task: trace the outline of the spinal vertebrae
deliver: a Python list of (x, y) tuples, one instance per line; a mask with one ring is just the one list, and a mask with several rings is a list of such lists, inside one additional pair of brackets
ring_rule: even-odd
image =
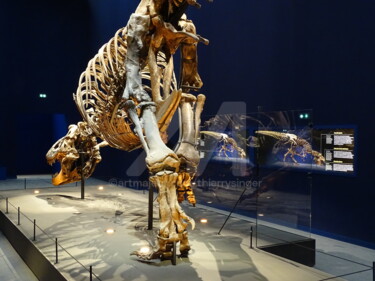
[[(182, 210), (178, 203), (184, 198), (183, 190), (187, 193), (190, 202), (195, 204), (195, 199), (190, 186), (191, 180), (195, 174), (199, 159), (196, 147), (199, 134), (200, 116), (206, 98), (202, 95), (195, 97), (187, 92), (192, 89), (197, 90), (203, 85), (197, 70), (196, 44), (200, 41), (208, 44), (208, 41), (195, 34), (195, 26), (182, 15), (188, 4), (197, 6), (196, 0), (142, 0), (135, 13), (131, 15), (127, 26), (119, 30), (111, 40), (99, 50), (98, 54), (89, 62), (86, 71), (82, 73), (74, 99), (81, 114), (88, 127), (92, 130), (89, 138), (93, 140), (99, 138), (103, 140), (103, 145), (98, 145), (93, 141), (91, 145), (96, 148), (87, 152), (96, 164), (100, 158), (98, 148), (105, 145), (128, 151), (141, 147), (146, 151), (146, 164), (151, 174), (150, 181), (159, 189), (160, 227), (158, 238), (159, 246), (152, 254), (145, 257), (137, 251), (138, 257), (151, 258), (170, 255), (170, 243), (180, 242), (180, 252), (186, 254), (190, 248), (186, 231), (187, 221), (194, 222)], [(174, 151), (166, 146), (160, 134), (164, 135), (177, 108), (180, 108), (180, 137), (179, 144)], [(181, 90), (177, 90), (177, 84), (173, 69), (173, 55), (179, 46), (182, 46)], [(60, 152), (56, 152), (48, 158), (50, 162), (57, 159), (64, 165), (70, 154), (61, 152), (66, 150), (66, 146), (59, 146)], [(59, 140), (62, 143), (71, 141), (67, 136)], [(74, 180), (79, 180), (79, 176), (74, 175)], [(177, 189), (179, 189), (179, 199), (177, 199)], [(83, 176), (90, 176), (92, 171)]]

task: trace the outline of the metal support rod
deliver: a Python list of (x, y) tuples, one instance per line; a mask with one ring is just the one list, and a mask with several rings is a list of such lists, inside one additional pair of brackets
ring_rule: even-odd
[[(257, 249), (258, 245), (258, 215), (260, 206), (259, 201), (259, 196), (261, 188), (260, 169), (260, 164), (261, 160), (260, 153), (261, 146), (259, 146), (255, 148), (255, 174), (254, 176), (258, 184), (255, 196), (255, 246)], [(263, 107), (258, 105), (257, 109), (258, 111), (257, 116), (259, 121), (260, 120), (263, 109)], [(264, 128), (258, 122), (257, 129), (257, 130), (261, 130)]]
[(148, 215), (148, 230), (152, 230), (153, 228), (153, 187), (150, 183), (149, 188), (149, 193)]
[(250, 231), (250, 248), (253, 249), (253, 226), (251, 226)]
[(18, 207), (18, 223), (16, 224), (20, 225), (20, 207)]
[(33, 241), (36, 241), (36, 221), (34, 218), (33, 227)]
[(58, 261), (58, 238), (55, 239), (55, 244), (56, 258), (56, 262), (55, 262), (57, 265)]
[(24, 188), (26, 191), (26, 185), (27, 187), (26, 181), (26, 177), (24, 180)]
[(8, 206), (9, 202), (8, 201), (8, 196), (6, 199), (6, 212), (4, 213), (8, 214), (9, 213)]
[(373, 281), (375, 281), (375, 262), (374, 260), (372, 268), (373, 274)]
[(85, 199), (85, 182), (84, 175), (83, 171), (84, 165), (83, 153), (81, 151), (80, 155), (81, 165), (81, 199)]
[(173, 252), (172, 259), (172, 264), (175, 265), (176, 265), (177, 256), (176, 251), (177, 253), (176, 248), (176, 244), (177, 244), (175, 240), (173, 243), (173, 250), (172, 254)]
[(239, 198), (233, 207), (230, 213), (227, 217), (224, 223), (220, 229), (218, 233), (219, 236), (221, 232), (224, 227), (234, 211), (241, 200), (247, 189), (247, 187), (245, 187)]
[(90, 281), (94, 280), (92, 278), (93, 274), (92, 267), (91, 264), (89, 270), (90, 268)]
[(81, 199), (85, 199), (85, 181), (83, 176), (83, 172), (81, 175)]

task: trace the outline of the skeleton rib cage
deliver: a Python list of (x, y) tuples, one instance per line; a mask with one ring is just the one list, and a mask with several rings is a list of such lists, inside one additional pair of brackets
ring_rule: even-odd
[[(126, 76), (125, 63), (127, 51), (127, 27), (123, 27), (116, 32), (114, 36), (109, 42), (102, 46), (97, 54), (90, 60), (86, 69), (80, 76), (79, 83), (76, 93), (72, 95), (82, 117), (93, 131), (95, 135), (103, 140), (107, 141), (110, 146), (121, 150), (130, 151), (140, 147), (140, 139), (132, 132), (133, 125), (125, 110), (117, 108), (123, 98), (122, 97), (126, 82)], [(152, 89), (148, 86), (150, 79), (150, 73), (146, 65), (141, 72), (144, 89), (150, 93)], [(162, 52), (158, 52), (157, 63), (163, 76), (163, 71), (167, 65), (165, 56)], [(171, 92), (177, 89), (177, 81), (173, 72), (172, 79), (170, 88)], [(159, 87), (163, 87), (162, 79)]]

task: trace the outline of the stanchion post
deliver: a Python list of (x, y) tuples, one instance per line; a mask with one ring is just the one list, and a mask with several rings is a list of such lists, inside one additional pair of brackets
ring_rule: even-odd
[(251, 226), (250, 231), (250, 248), (253, 249), (253, 226)]
[(57, 265), (58, 261), (58, 238), (55, 239), (55, 244), (56, 258), (56, 262), (55, 262)]
[(20, 225), (20, 207), (18, 207), (18, 221), (17, 225)]
[(94, 280), (92, 278), (93, 275), (92, 266), (90, 266), (90, 281)]
[(36, 241), (36, 221), (34, 218), (33, 227), (33, 241)]
[(176, 265), (177, 256), (176, 253), (176, 246), (177, 244), (175, 240), (173, 243), (173, 248), (172, 263), (174, 265)]
[(24, 188), (26, 191), (26, 186), (27, 186), (26, 182), (26, 178), (24, 178)]
[(375, 281), (375, 262), (374, 260), (372, 268), (373, 274), (373, 281)]
[(9, 213), (8, 206), (9, 202), (8, 201), (8, 196), (6, 199), (6, 212), (4, 213), (8, 214)]

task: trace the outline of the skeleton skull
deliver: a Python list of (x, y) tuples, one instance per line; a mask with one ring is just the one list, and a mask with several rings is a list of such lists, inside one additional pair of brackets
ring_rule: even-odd
[(76, 125), (70, 125), (68, 133), (56, 142), (47, 153), (46, 156), (47, 162), (51, 165), (57, 161), (61, 163), (61, 169), (59, 173), (54, 175), (51, 182), (55, 185), (61, 185), (81, 180), (81, 174), (83, 174), (84, 178), (88, 178), (93, 172), (96, 166), (101, 160), (99, 149), (96, 138), (93, 134), (92, 130), (88, 127), (86, 122), (80, 122)]

